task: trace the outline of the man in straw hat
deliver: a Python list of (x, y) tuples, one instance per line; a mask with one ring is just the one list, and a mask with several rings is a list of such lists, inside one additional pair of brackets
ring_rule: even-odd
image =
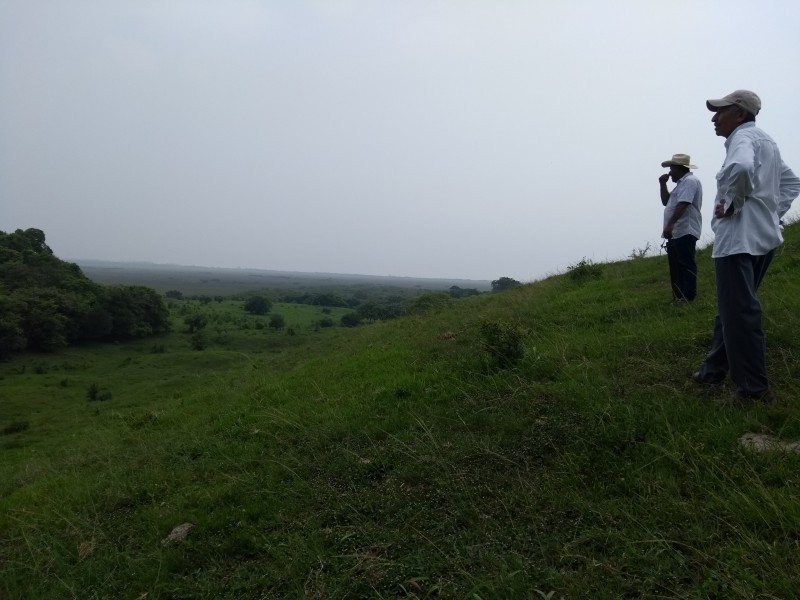
[[(659, 176), (661, 202), (665, 206), (662, 236), (666, 241), (673, 301), (678, 302), (691, 302), (696, 296), (696, 279), (697, 271), (695, 257), (696, 244), (701, 234), (702, 222), (701, 210), (702, 204), (702, 186), (698, 178), (689, 171), (697, 167), (691, 164), (690, 156), (685, 154), (675, 154), (671, 159), (661, 163), (662, 167), (669, 168), (669, 172)], [(671, 178), (676, 185), (670, 193), (667, 188), (667, 181)]]
[(800, 192), (800, 179), (784, 164), (777, 146), (770, 136), (755, 126), (755, 119), (761, 108), (760, 98), (750, 90), (736, 90), (723, 98), (707, 100), (706, 107), (714, 113), (712, 120), (717, 135), (725, 138), (726, 157), (717, 177), (717, 192), (711, 225), (715, 235), (712, 257), (715, 262), (718, 313), (709, 352), (693, 379), (699, 383), (718, 384), (729, 374), (736, 387), (736, 395), (741, 400), (770, 399), (765, 359), (765, 340), (762, 328), (762, 309), (756, 293), (777, 248), (783, 241), (779, 224), (780, 219)]

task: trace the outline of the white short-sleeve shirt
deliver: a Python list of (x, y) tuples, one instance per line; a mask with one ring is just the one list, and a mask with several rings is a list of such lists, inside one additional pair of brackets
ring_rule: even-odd
[(664, 227), (666, 227), (679, 203), (684, 203), (688, 205), (683, 214), (673, 226), (672, 238), (678, 238), (687, 235), (691, 235), (699, 239), (701, 235), (702, 223), (702, 186), (698, 178), (690, 172), (684, 175), (677, 183), (675, 187), (670, 193), (669, 199), (664, 211)]

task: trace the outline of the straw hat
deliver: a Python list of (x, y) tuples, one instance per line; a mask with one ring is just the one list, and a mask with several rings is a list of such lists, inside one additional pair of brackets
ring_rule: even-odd
[(686, 154), (674, 154), (671, 159), (663, 162), (661, 164), (662, 167), (678, 166), (682, 166), (691, 169), (695, 169), (699, 167), (691, 164), (690, 156)]

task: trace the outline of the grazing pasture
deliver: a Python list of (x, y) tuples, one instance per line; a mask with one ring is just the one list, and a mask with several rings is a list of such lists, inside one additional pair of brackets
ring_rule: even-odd
[[(800, 586), (800, 456), (791, 443), (800, 439), (800, 317), (796, 310), (800, 284), (800, 229), (793, 225), (762, 286), (770, 375), (776, 399), (772, 405), (734, 403), (729, 385), (699, 389), (688, 378), (705, 353), (715, 312), (713, 270), (708, 248), (699, 253), (699, 296), (691, 306), (672, 305), (665, 256), (598, 265), (582, 262), (564, 274), (502, 292), (453, 300), (440, 295), (419, 304), (416, 314), (359, 327), (319, 326), (321, 319), (339, 316), (320, 307), (274, 305), (266, 316), (245, 314), (241, 301), (169, 301), (175, 331), (157, 338), (17, 356), (0, 364), (0, 597), (16, 598), (611, 598), (794, 598)], [(207, 310), (202, 350), (184, 319), (195, 310)], [(268, 327), (272, 312), (285, 316), (285, 329)], [(753, 446), (755, 437), (786, 443)]]

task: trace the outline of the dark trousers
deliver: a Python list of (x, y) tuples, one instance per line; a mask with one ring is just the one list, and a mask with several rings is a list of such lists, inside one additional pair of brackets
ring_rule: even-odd
[(667, 240), (666, 245), (673, 299), (678, 300), (684, 299), (691, 302), (696, 297), (697, 285), (697, 271), (695, 253), (697, 238), (691, 235), (687, 235)]
[(714, 332), (709, 352), (700, 369), (700, 377), (709, 382), (720, 382), (729, 373), (739, 393), (758, 396), (769, 388), (766, 370), (766, 348), (762, 325), (762, 314), (761, 305), (756, 293), (774, 255), (774, 250), (763, 256), (754, 256), (747, 254), (739, 254), (715, 259), (718, 314), (715, 319)]

